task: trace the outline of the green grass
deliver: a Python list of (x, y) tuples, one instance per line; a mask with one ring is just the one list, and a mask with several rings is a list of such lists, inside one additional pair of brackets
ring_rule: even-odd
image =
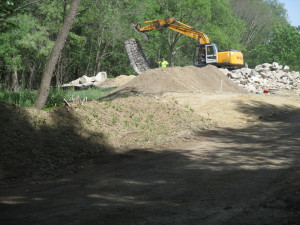
[[(45, 109), (54, 108), (52, 107), (62, 106), (64, 103), (64, 99), (69, 100), (73, 97), (86, 98), (89, 100), (96, 100), (103, 96), (112, 90), (103, 90), (91, 88), (84, 90), (80, 90), (68, 89), (66, 90), (54, 88), (49, 91), (50, 93), (48, 99), (46, 103)], [(17, 92), (8, 91), (0, 88), (0, 102), (4, 102), (14, 104), (23, 107), (32, 107), (36, 98), (36, 91), (27, 89), (21, 90)]]
[(65, 98), (67, 99), (71, 99), (73, 95), (73, 97), (76, 97), (83, 98), (87, 97), (88, 100), (96, 100), (103, 96), (111, 91), (111, 89), (109, 90), (103, 90), (95, 88), (91, 88), (89, 89), (77, 91), (70, 89), (65, 92)]
[(4, 102), (13, 104), (25, 107), (29, 107), (32, 106), (36, 97), (36, 91), (25, 89), (26, 90), (21, 90), (17, 92), (8, 91), (4, 90), (0, 90), (0, 102)]

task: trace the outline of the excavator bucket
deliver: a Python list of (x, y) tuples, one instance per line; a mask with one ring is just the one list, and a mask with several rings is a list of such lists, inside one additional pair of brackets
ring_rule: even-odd
[(143, 36), (145, 40), (149, 40), (149, 37), (146, 33), (139, 31), (140, 30), (136, 27), (140, 25), (136, 24), (131, 24), (131, 26), (132, 30), (133, 30), (138, 33), (142, 35)]
[(150, 69), (150, 63), (143, 51), (142, 47), (140, 44), (138, 39), (130, 39), (126, 41), (125, 42), (125, 48), (129, 58), (130, 62), (131, 65), (137, 74), (140, 74), (145, 71), (149, 69)]

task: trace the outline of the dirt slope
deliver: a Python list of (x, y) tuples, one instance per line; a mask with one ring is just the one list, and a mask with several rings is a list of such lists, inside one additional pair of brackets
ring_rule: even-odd
[(132, 79), (136, 77), (135, 75), (130, 75), (128, 76), (124, 75), (120, 75), (115, 78), (109, 78), (103, 82), (98, 83), (96, 82), (95, 81), (94, 85), (102, 88), (114, 88), (119, 87), (127, 83), (132, 80)]
[(13, 105), (5, 104), (0, 104), (0, 131), (1, 135), (0, 144), (1, 148), (0, 155), (0, 177), (14, 176), (13, 171), (22, 173), (33, 169), (45, 173), (50, 170), (72, 163), (82, 157), (86, 157), (106, 151), (115, 150), (119, 149), (156, 147), (170, 141), (175, 142), (184, 135), (189, 134), (191, 130), (200, 130), (210, 126), (209, 122), (201, 116), (194, 114), (190, 108), (179, 105), (174, 102), (164, 103), (153, 97), (132, 97), (115, 99), (111, 101), (98, 102), (94, 101), (83, 104), (74, 105), (70, 107), (63, 107), (48, 111), (38, 111), (30, 108), (24, 109)]

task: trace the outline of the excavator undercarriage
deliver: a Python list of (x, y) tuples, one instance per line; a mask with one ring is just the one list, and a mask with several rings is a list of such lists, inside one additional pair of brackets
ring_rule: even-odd
[(150, 63), (145, 54), (140, 44), (138, 39), (132, 38), (134, 39), (130, 39), (125, 42), (125, 48), (129, 58), (130, 62), (131, 65), (137, 74), (140, 74), (145, 71), (149, 69), (150, 69)]

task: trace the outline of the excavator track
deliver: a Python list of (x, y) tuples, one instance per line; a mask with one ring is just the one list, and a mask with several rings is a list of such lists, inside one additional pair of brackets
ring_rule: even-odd
[(129, 58), (130, 62), (131, 65), (137, 74), (140, 74), (144, 72), (145, 71), (150, 69), (150, 63), (145, 54), (140, 44), (138, 39), (133, 38), (126, 41), (125, 42), (125, 48)]

